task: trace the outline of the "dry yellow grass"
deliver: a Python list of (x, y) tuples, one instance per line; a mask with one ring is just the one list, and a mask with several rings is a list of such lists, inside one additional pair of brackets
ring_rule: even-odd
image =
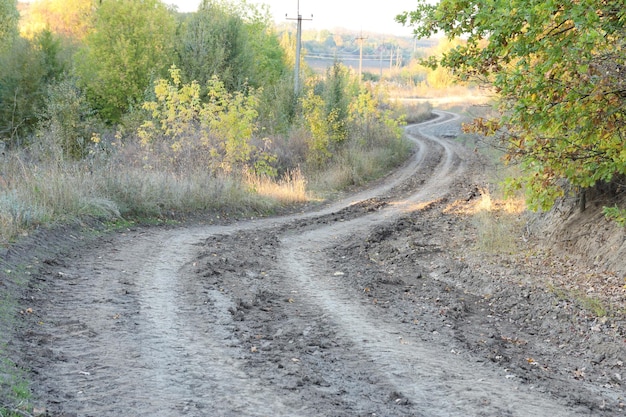
[(467, 216), (471, 217), (476, 228), (476, 248), (481, 251), (494, 254), (501, 253), (511, 253), (516, 251), (521, 232), (521, 215), (527, 210), (523, 198), (498, 199), (492, 196), (488, 189), (479, 189), (479, 197), (466, 200), (458, 200), (447, 206), (444, 212)]
[(302, 203), (308, 201), (309, 197), (307, 191), (307, 181), (298, 167), (296, 169), (286, 172), (281, 179), (276, 180), (264, 175), (260, 175), (250, 172), (245, 172), (245, 178), (246, 182), (254, 192), (262, 196), (269, 197), (278, 201), (283, 204), (289, 204)]

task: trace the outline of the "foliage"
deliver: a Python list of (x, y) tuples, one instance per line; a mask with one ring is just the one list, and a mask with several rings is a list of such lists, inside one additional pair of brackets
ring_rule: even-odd
[(98, 124), (84, 94), (76, 85), (74, 80), (66, 79), (49, 86), (45, 108), (45, 120), (41, 123), (38, 145), (46, 150), (47, 156), (59, 161), (66, 158), (79, 159), (87, 155), (94, 141), (97, 141)]
[(563, 179), (576, 187), (589, 188), (600, 182), (608, 182), (617, 175), (626, 173), (626, 144), (625, 140), (626, 98), (626, 11), (621, 0), (510, 1), (474, 0), (445, 0), (436, 5), (420, 0), (417, 9), (398, 16), (398, 21), (415, 25), (415, 33), (422, 38), (443, 31), (450, 39), (465, 36), (468, 42), (429, 62), (433, 68), (439, 65), (452, 69), (464, 79), (478, 79), (492, 83), (500, 97), (500, 107), (504, 116), (499, 120), (477, 120), (472, 128), (485, 133), (499, 133), (507, 142), (509, 162), (520, 161), (525, 169), (525, 176), (512, 181), (512, 187), (527, 186), (530, 208), (548, 209), (557, 197), (564, 194)]
[(0, 0), (0, 53), (4, 48), (4, 46), (11, 43), (12, 38), (16, 35), (19, 16), (16, 6), (16, 0)]
[(218, 0), (203, 0), (198, 11), (183, 24), (176, 50), (180, 67), (185, 80), (197, 80), (203, 87), (212, 77), (217, 75), (229, 91), (236, 91), (247, 85), (258, 87), (274, 84), (279, 80), (285, 70), (284, 54), (277, 37), (273, 32), (267, 11), (245, 2), (235, 3)]
[[(439, 66), (435, 68), (429, 68), (427, 72), (426, 79), (430, 88), (440, 89), (449, 87), (459, 80), (454, 75), (453, 69), (443, 66)], [(459, 46), (463, 45), (462, 41), (458, 39), (451, 39), (442, 38), (437, 45), (428, 51), (429, 57), (436, 57), (440, 59), (445, 53)]]
[(346, 67), (338, 62), (328, 69), (325, 79), (312, 79), (301, 99), (301, 111), (303, 124), (308, 132), (306, 162), (310, 168), (318, 170), (331, 168), (335, 172), (336, 180), (324, 182), (333, 188), (359, 184), (378, 176), (406, 156), (406, 146), (402, 140), (404, 119), (394, 115), (386, 101), (386, 96), (382, 89), (366, 83), (359, 84), (357, 77), (351, 77)]
[(60, 45), (58, 40), (48, 31), (43, 31), (32, 41), (19, 37), (14, 40), (10, 49), (0, 55), (0, 67), (4, 68), (0, 75), (0, 135), (7, 138), (9, 145), (19, 146), (25, 143), (25, 138), (34, 128), (42, 117), (47, 84), (51, 83), (60, 78), (66, 67), (59, 57)]
[(181, 38), (176, 48), (179, 60), (179, 66), (187, 80), (196, 80), (203, 86), (213, 76), (218, 74), (228, 88), (232, 90), (237, 88), (245, 82), (246, 76), (241, 72), (249, 70), (247, 66), (250, 62), (250, 53), (246, 48), (245, 32), (243, 28), (244, 21), (231, 10), (223, 2), (204, 0), (197, 11), (185, 24)]
[(247, 48), (252, 52), (253, 58), (252, 65), (248, 68), (247, 84), (257, 88), (262, 87), (268, 87), (282, 80), (286, 73), (290, 73), (285, 52), (277, 35), (274, 31), (270, 16), (267, 9), (258, 9), (242, 1), (242, 5), (247, 5), (247, 18), (244, 26), (246, 30), (248, 42)]
[(308, 144), (308, 152), (307, 159), (309, 163), (315, 166), (320, 166), (330, 158), (332, 154), (330, 150), (330, 144), (329, 123), (324, 110), (324, 102), (321, 96), (315, 94), (313, 90), (308, 90), (301, 100), (303, 116), (307, 124), (308, 129), (311, 134), (311, 138)]
[(172, 14), (160, 0), (109, 0), (101, 3), (94, 14), (93, 29), (87, 36), (77, 60), (77, 71), (81, 86), (85, 88), (91, 104), (107, 121), (118, 122), (124, 113), (134, 105), (142, 102), (146, 90), (153, 79), (164, 73), (171, 63), (175, 30), (175, 22)]
[(372, 142), (376, 140), (376, 136), (385, 136), (395, 139), (400, 139), (403, 134), (403, 130), (401, 126), (404, 121), (404, 116), (396, 117), (390, 109), (383, 109), (378, 98), (376, 96), (377, 91), (371, 86), (362, 86), (357, 96), (355, 96), (349, 106), (349, 112), (350, 130), (355, 137), (360, 141), (363, 146), (369, 146)]
[(611, 207), (604, 207), (603, 212), (607, 218), (613, 220), (621, 227), (626, 227), (626, 209), (621, 209), (616, 206)]
[(264, 87), (260, 98), (259, 111), (259, 119), (260, 129), (269, 134), (286, 134), (295, 120), (296, 112), (297, 97), (294, 92), (293, 80), (293, 76), (283, 76), (280, 81), (268, 86)]
[[(208, 158), (206, 169), (212, 172), (219, 168), (227, 173), (237, 168), (241, 169), (251, 162), (254, 155), (258, 150), (251, 141), (256, 130), (255, 120), (257, 116), (258, 99), (255, 90), (250, 89), (247, 93), (241, 92), (229, 93), (220, 78), (214, 77), (207, 83), (207, 101), (202, 103), (200, 84), (195, 81), (183, 85), (180, 69), (174, 66), (170, 70), (171, 80), (160, 79), (155, 85), (156, 101), (145, 102), (143, 107), (150, 112), (151, 118), (143, 124), (138, 132), (144, 146), (150, 146), (156, 141), (167, 141), (175, 156), (190, 151), (205, 153)], [(268, 162), (267, 157), (258, 160)]]
[(340, 143), (347, 137), (346, 124), (348, 116), (348, 108), (351, 98), (357, 91), (350, 91), (350, 78), (348, 68), (336, 61), (327, 71), (326, 82), (324, 90), (325, 109), (328, 121), (329, 133), (332, 142)]
[(89, 31), (92, 20), (92, 15), (95, 8), (95, 4), (94, 0), (38, 0), (30, 5), (29, 12), (21, 25), (20, 31), (24, 37), (32, 38), (38, 33), (44, 30), (48, 30), (58, 36), (68, 40), (79, 42), (83, 40)]
[(311, 134), (311, 139), (309, 145), (309, 162), (319, 166), (332, 156), (333, 151), (348, 137), (347, 123), (348, 119), (348, 109), (353, 93), (349, 88), (350, 80), (347, 68), (339, 62), (335, 62), (333, 66), (328, 69), (324, 80), (319, 80), (311, 86), (301, 99), (303, 117)]

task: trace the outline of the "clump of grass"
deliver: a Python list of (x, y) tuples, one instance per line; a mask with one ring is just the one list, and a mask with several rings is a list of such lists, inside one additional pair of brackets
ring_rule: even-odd
[(476, 244), (479, 250), (489, 253), (514, 253), (517, 249), (520, 238), (519, 232), (521, 228), (520, 215), (525, 209), (525, 205), (523, 199), (494, 199), (491, 195), (488, 190), (481, 190), (481, 196), (476, 205), (474, 215), (474, 222), (476, 226), (477, 234), (477, 239)]
[(244, 175), (246, 182), (255, 193), (262, 196), (267, 196), (284, 204), (288, 205), (298, 203), (304, 203), (310, 199), (307, 192), (307, 181), (299, 168), (285, 172), (281, 179), (276, 180), (265, 175), (261, 175), (247, 170)]
[(343, 190), (350, 187), (363, 185), (368, 182), (382, 177), (404, 162), (411, 153), (411, 146), (409, 142), (403, 139), (389, 139), (374, 143), (370, 143), (364, 146), (356, 139), (335, 156), (331, 162), (320, 171), (310, 172), (311, 188), (318, 192), (330, 192)]
[(606, 317), (616, 312), (615, 309), (613, 309), (605, 302), (597, 297), (591, 296), (578, 289), (566, 288), (553, 283), (548, 283), (547, 287), (554, 295), (560, 299), (569, 301), (573, 300), (579, 304), (583, 308), (594, 315), (596, 317)]
[(0, 404), (0, 417), (8, 417), (30, 415), (26, 413), (31, 407), (31, 393), (26, 378), (22, 375), (23, 371), (16, 367), (14, 363), (7, 359), (3, 359), (0, 364), (0, 392), (4, 402)]
[(420, 123), (433, 118), (433, 104), (429, 101), (416, 101), (407, 100), (403, 101), (396, 101), (394, 105), (394, 113), (403, 115), (406, 123), (411, 124)]
[(462, 200), (455, 201), (446, 208), (446, 212), (449, 212), (471, 216), (476, 230), (476, 249), (483, 252), (494, 254), (514, 253), (518, 247), (521, 225), (521, 215), (525, 210), (525, 204), (523, 198), (512, 198), (506, 199), (494, 198), (487, 188), (478, 190), (479, 196), (468, 201)]

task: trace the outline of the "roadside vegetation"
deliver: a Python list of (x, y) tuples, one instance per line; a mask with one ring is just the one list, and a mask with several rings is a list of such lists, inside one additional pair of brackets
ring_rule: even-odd
[(93, 9), (91, 0), (76, 0), (71, 8), (59, 0), (41, 0), (23, 8), (20, 21), (13, 0), (2, 0), (7, 11), (2, 33), (4, 48), (0, 56), (3, 66), (0, 94), (2, 165), (0, 173), (0, 243), (5, 244), (34, 228), (87, 216), (109, 219), (180, 218), (205, 211), (266, 214), (286, 204), (300, 203), (349, 186), (358, 185), (384, 174), (391, 167), (402, 162), (411, 151), (402, 137), (403, 111), (388, 104), (384, 93), (371, 83), (362, 83), (338, 61), (325, 74), (308, 73), (302, 92), (293, 93), (293, 33), (279, 34), (272, 28), (267, 11), (242, 2), (204, 1), (196, 13), (179, 14), (156, 0), (107, 2)]
[[(626, 110), (625, 106), (626, 82), (624, 77), (626, 16), (621, 0), (600, 1), (530, 2), (526, 1), (494, 2), (482, 0), (441, 2), (435, 5), (423, 0), (419, 0), (416, 9), (399, 15), (397, 21), (414, 26), (417, 37), (426, 38), (442, 32), (453, 43), (455, 39), (464, 38), (455, 48), (429, 57), (426, 63), (434, 70), (453, 71), (465, 81), (493, 86), (500, 112), (495, 118), (478, 118), (468, 129), (485, 135), (497, 135), (506, 150), (505, 159), (521, 165), (520, 175), (510, 179), (508, 189), (525, 191), (530, 209), (548, 210), (561, 197), (575, 194), (582, 211), (586, 206), (586, 194), (601, 189), (609, 189), (607, 196), (614, 197), (619, 192), (623, 193), (626, 174), (625, 130)], [(619, 224), (625, 224), (626, 209), (616, 204), (605, 208), (605, 213)]]

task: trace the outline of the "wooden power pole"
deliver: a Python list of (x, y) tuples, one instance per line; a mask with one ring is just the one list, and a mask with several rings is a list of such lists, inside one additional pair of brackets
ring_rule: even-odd
[(299, 4), (299, 0), (297, 2), (297, 18), (287, 18), (287, 20), (297, 20), (296, 45), (296, 52), (294, 70), (294, 95), (298, 96), (300, 88), (300, 64), (301, 46), (301, 42), (302, 20), (312, 20), (313, 15), (308, 19), (303, 19), (300, 13)]
[(362, 32), (361, 32), (360, 36), (355, 39), (359, 42), (360, 49), (359, 66), (358, 76), (359, 82), (360, 83), (362, 79), (362, 70), (363, 44), (363, 40), (368, 39), (365, 37), (363, 37)]

